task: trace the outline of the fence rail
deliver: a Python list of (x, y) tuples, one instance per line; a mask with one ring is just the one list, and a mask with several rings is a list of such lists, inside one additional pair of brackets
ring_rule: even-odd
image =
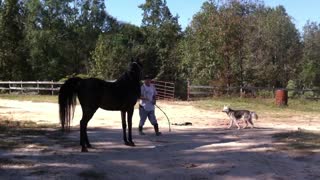
[(157, 99), (172, 100), (174, 100), (175, 88), (175, 84), (171, 82), (162, 81), (154, 80), (152, 82), (155, 86), (158, 94), (157, 95)]
[[(190, 85), (190, 83), (188, 83), (187, 90), (187, 96), (188, 100), (190, 100), (205, 97), (224, 95), (228, 94), (229, 95), (233, 95), (243, 97), (253, 97), (274, 98), (275, 94), (275, 91), (280, 88), (268, 87), (237, 87), (215, 86), (208, 86)], [(320, 89), (293, 89), (283, 88), (281, 89), (287, 90), (290, 96), (293, 97), (299, 97), (303, 96), (307, 99), (319, 100), (320, 98)]]
[(36, 93), (45, 92), (50, 93), (53, 95), (57, 92), (59, 91), (60, 87), (63, 83), (62, 82), (46, 81), (0, 81), (0, 90), (4, 91), (8, 91), (9, 93), (18, 92), (24, 93), (31, 92), (38, 92)]
[[(44, 81), (0, 81), (0, 89), (1, 91), (5, 91), (11, 93), (15, 92), (26, 93), (31, 92), (42, 93), (49, 93), (52, 95), (56, 94), (60, 89), (60, 88), (63, 83), (64, 82)], [(171, 82), (161, 81), (156, 81), (156, 80), (152, 82), (156, 85), (155, 86), (158, 93), (157, 99), (161, 99), (170, 100), (174, 100), (175, 84)]]

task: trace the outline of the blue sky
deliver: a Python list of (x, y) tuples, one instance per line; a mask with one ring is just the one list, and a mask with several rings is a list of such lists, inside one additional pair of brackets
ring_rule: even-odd
[[(264, 0), (265, 4), (268, 6), (274, 7), (278, 5), (283, 5), (287, 11), (287, 12), (293, 19), (293, 23), (295, 23), (297, 28), (301, 31), (307, 20), (314, 21), (320, 23), (320, 9), (319, 11), (320, 4), (320, 0)], [(140, 26), (142, 17), (142, 10), (137, 5), (143, 4), (146, 0), (105, 0), (108, 13), (115, 17), (121, 21), (126, 22)], [(197, 13), (200, 10), (201, 6), (206, 0), (167, 0), (167, 4), (172, 14), (174, 15), (178, 14), (180, 18), (179, 17), (179, 22), (183, 29), (187, 26), (192, 19), (193, 15)]]

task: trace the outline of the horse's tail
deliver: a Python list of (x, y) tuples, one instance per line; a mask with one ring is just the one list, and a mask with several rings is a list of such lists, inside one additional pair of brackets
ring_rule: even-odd
[(70, 122), (73, 118), (74, 112), (76, 106), (76, 102), (77, 90), (81, 80), (83, 79), (76, 77), (75, 78), (71, 78), (66, 81), (61, 87), (59, 93), (58, 101), (59, 103), (59, 113), (61, 126), (63, 131), (65, 131), (67, 129), (69, 132), (70, 128)]

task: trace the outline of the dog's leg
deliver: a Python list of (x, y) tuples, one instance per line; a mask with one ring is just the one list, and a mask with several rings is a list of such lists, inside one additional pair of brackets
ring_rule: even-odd
[(248, 127), (248, 120), (246, 119), (244, 119), (246, 125), (242, 128), (245, 129)]
[(236, 125), (238, 128), (239, 131), (240, 129), (240, 127), (238, 123), (236, 118), (235, 117), (234, 121)]
[(254, 124), (253, 123), (252, 118), (251, 116), (248, 120), (251, 125), (251, 128), (254, 128)]
[(233, 119), (231, 118), (230, 117), (230, 121), (228, 129), (230, 129), (232, 127), (233, 123)]

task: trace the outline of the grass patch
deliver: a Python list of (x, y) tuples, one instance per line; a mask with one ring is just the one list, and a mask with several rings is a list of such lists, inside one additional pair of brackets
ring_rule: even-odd
[(273, 138), (275, 138), (276, 142), (285, 143), (279, 146), (279, 148), (283, 150), (296, 150), (309, 151), (320, 150), (320, 132), (318, 131), (317, 131), (297, 130), (299, 131), (294, 131), (282, 133), (280, 133), (273, 135)]
[(49, 173), (49, 170), (37, 170), (32, 172), (29, 174), (34, 175), (39, 175), (37, 176), (41, 175), (44, 175)]
[(209, 110), (222, 110), (222, 109), (224, 105), (228, 105), (232, 108), (237, 109), (246, 109), (253, 110), (259, 112), (259, 111), (268, 112), (296, 112), (294, 111), (308, 112), (319, 113), (320, 111), (320, 101), (311, 101), (300, 99), (289, 99), (288, 102), (288, 106), (286, 107), (278, 107), (275, 103), (275, 99), (249, 98), (226, 97), (216, 97), (218, 98), (213, 98), (196, 101), (191, 101), (192, 105), (199, 108)]
[(0, 98), (3, 99), (15, 100), (22, 101), (42, 102), (58, 103), (58, 97), (55, 95), (32, 95), (14, 94), (0, 94)]
[(105, 174), (101, 172), (97, 172), (93, 170), (85, 170), (87, 171), (83, 171), (78, 174), (81, 177), (85, 179), (106, 179)]
[(33, 121), (23, 121), (7, 120), (8, 119), (2, 120), (3, 118), (0, 117), (0, 128), (5, 129), (11, 128), (9, 129), (16, 128), (53, 128), (57, 127), (57, 124), (53, 124), (39, 123), (39, 124)]
[(0, 167), (5, 166), (25, 166), (29, 167), (34, 165), (34, 163), (29, 161), (14, 160), (6, 158), (0, 158)]

